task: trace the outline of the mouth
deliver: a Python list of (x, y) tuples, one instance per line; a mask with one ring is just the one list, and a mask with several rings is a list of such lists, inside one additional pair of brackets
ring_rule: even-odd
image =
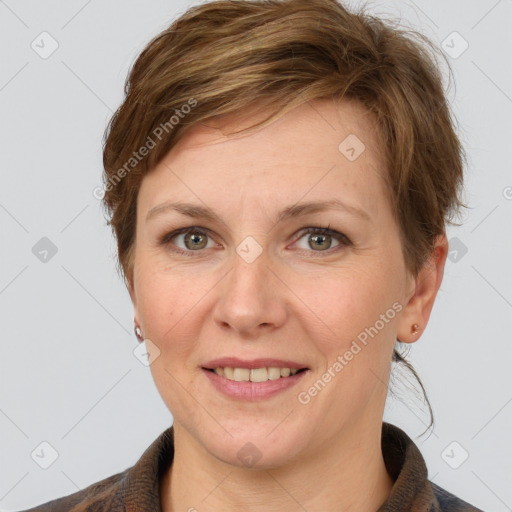
[(244, 361), (234, 358), (226, 358), (213, 361), (200, 368), (203, 373), (214, 388), (226, 397), (239, 401), (259, 401), (269, 399), (295, 387), (305, 376), (311, 370), (305, 366), (294, 362), (271, 359), (261, 359), (250, 361)]
[(275, 380), (288, 378), (302, 372), (306, 371), (309, 368), (299, 368), (301, 369), (286, 367), (263, 367), (255, 368), (233, 367), (226, 366), (226, 367), (220, 366), (215, 368), (203, 368), (203, 369), (216, 374), (229, 380), (239, 382), (266, 382), (270, 380)]
[(210, 361), (202, 366), (202, 369), (231, 381), (240, 382), (249, 382), (258, 383), (290, 378), (309, 369), (306, 365), (294, 361), (271, 358), (261, 358), (250, 360), (245, 360), (234, 357), (224, 357)]

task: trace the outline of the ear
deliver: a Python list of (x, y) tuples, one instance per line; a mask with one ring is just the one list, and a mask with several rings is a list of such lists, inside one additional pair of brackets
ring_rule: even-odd
[[(443, 277), (445, 264), (448, 252), (448, 244), (445, 233), (437, 237), (433, 252), (416, 277), (412, 279), (411, 288), (409, 292), (407, 301), (400, 318), (397, 336), (399, 342), (410, 343), (417, 341), (426, 327)], [(414, 332), (414, 323), (419, 326), (417, 332)]]

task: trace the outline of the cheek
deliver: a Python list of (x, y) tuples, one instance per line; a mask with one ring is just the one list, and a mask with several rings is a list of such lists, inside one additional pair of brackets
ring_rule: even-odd
[(155, 265), (141, 263), (138, 274), (137, 303), (137, 311), (144, 329), (145, 336), (153, 341), (161, 349), (161, 355), (165, 357), (172, 347), (173, 358), (182, 353), (184, 355), (192, 350), (197, 334), (191, 331), (192, 325), (198, 327), (197, 314), (200, 309), (201, 298), (209, 291), (204, 280), (196, 279), (186, 272), (167, 271), (155, 270)]
[[(318, 279), (315, 286), (308, 285), (302, 289), (304, 301), (316, 315), (303, 311), (311, 321), (305, 319), (302, 328), (308, 332), (307, 336), (313, 343), (322, 360), (323, 366), (319, 371), (329, 390), (317, 401), (317, 406), (330, 409), (333, 414), (342, 416), (347, 411), (363, 407), (375, 392), (385, 395), (387, 391), (386, 384), (388, 378), (393, 347), (395, 343), (397, 318), (402, 307), (398, 300), (397, 281), (391, 272), (384, 272), (380, 265), (368, 265), (363, 269), (352, 268), (338, 274), (337, 279)], [(315, 375), (309, 385), (322, 389), (322, 383), (315, 384), (319, 375)]]
[[(316, 315), (308, 314), (312, 321), (305, 320), (301, 327), (308, 331), (308, 338), (313, 342), (315, 350), (321, 355), (323, 366), (319, 371), (322, 382), (318, 383), (318, 375), (314, 375), (308, 384), (320, 391), (325, 383), (326, 393), (318, 392), (318, 399), (314, 407), (326, 408), (341, 422), (349, 410), (356, 415), (356, 410), (362, 410), (376, 393), (383, 399), (387, 393), (387, 384), (392, 353), (395, 342), (397, 320), (402, 307), (398, 299), (396, 282), (389, 272), (384, 280), (380, 271), (370, 272), (367, 267), (363, 272), (353, 268), (343, 276), (341, 274), (334, 282), (331, 278), (322, 283), (323, 294), (319, 293), (319, 286), (305, 289), (305, 297), (309, 291), (309, 299), (304, 301)], [(316, 285), (322, 285), (321, 279)], [(310, 387), (313, 394), (317, 392)]]
[(209, 290), (204, 284), (204, 280), (194, 278), (189, 274), (182, 272), (155, 270), (155, 266), (149, 263), (139, 270), (138, 280), (137, 306), (140, 318), (145, 330), (145, 337), (150, 339), (159, 349), (159, 355), (150, 366), (151, 374), (162, 398), (171, 412), (180, 416), (180, 411), (185, 411), (190, 421), (200, 420), (200, 411), (195, 407), (191, 407), (190, 396), (199, 396), (194, 386), (198, 370), (198, 343), (202, 320), (198, 317), (201, 313), (201, 299)]
[(315, 318), (330, 339), (332, 347), (332, 337), (345, 341), (355, 337), (366, 328), (374, 325), (381, 315), (392, 309), (385, 319), (386, 328), (393, 324), (396, 313), (392, 306), (399, 296), (397, 287), (391, 273), (383, 273), (377, 268), (373, 271), (367, 268), (348, 268), (324, 277), (319, 276), (315, 279), (304, 279), (302, 286), (298, 280), (294, 289), (301, 299), (304, 307), (304, 312), (309, 311), (308, 317)]

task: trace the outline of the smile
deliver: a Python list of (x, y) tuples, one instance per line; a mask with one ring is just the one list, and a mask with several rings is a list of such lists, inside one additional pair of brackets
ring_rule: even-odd
[(286, 378), (297, 373), (305, 370), (305, 368), (300, 370), (293, 368), (293, 369), (285, 367), (281, 368), (277, 367), (269, 367), (255, 368), (251, 369), (247, 368), (219, 367), (209, 370), (214, 372), (218, 375), (230, 380), (240, 382), (244, 381), (257, 382), (265, 382), (269, 380), (276, 380), (282, 378)]
[(281, 368), (275, 367), (266, 367), (249, 369), (245, 368), (218, 367), (214, 369), (201, 368), (203, 372), (215, 389), (230, 398), (252, 401), (267, 399), (296, 385), (304, 376), (309, 370), (305, 368), (301, 369), (292, 369), (285, 367)]

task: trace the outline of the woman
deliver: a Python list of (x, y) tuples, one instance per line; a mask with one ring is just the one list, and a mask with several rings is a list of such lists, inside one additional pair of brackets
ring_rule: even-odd
[(442, 279), (447, 253), (445, 225), (460, 206), (464, 153), (455, 132), (436, 63), (420, 42), (363, 12), (351, 13), (334, 0), (237, 1), (212, 2), (190, 9), (149, 44), (136, 61), (127, 82), (125, 100), (110, 122), (104, 147), (105, 203), (118, 244), (119, 261), (134, 307), (136, 336), (145, 343), (152, 376), (175, 421), (132, 467), (80, 491), (31, 510), (46, 510), (281, 511), (474, 511), (479, 510), (427, 480), (426, 464), (412, 440), (399, 428), (382, 421), (392, 361), (408, 365), (395, 345), (417, 341), (426, 327)]

